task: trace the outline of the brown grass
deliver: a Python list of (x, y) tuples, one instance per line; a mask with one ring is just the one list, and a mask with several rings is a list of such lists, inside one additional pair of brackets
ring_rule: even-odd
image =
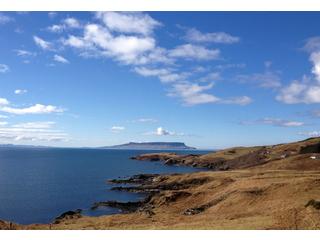
[[(47, 225), (49, 224), (23, 226), (11, 224), (10, 228), (25, 229), (154, 229), (320, 229), (320, 211), (316, 206), (320, 199), (320, 160), (310, 158), (310, 156), (318, 156), (316, 147), (307, 148), (308, 152), (301, 154), (301, 149), (307, 146), (318, 143), (320, 139), (310, 139), (310, 140), (289, 144), (263, 147), (241, 148), (233, 148), (202, 156), (193, 158), (194, 161), (213, 161), (218, 158), (224, 158), (226, 162), (238, 160), (242, 161), (250, 159), (255, 160), (253, 156), (264, 157), (263, 161), (258, 161), (260, 164), (243, 169), (243, 164), (237, 169), (229, 171), (206, 171), (189, 174), (174, 175), (156, 178), (159, 180), (152, 183), (152, 187), (166, 186), (159, 193), (154, 195), (149, 202), (154, 214), (149, 214), (145, 211), (140, 211), (128, 214), (119, 214), (110, 216), (90, 217), (83, 217), (76, 219), (66, 219), (57, 224)], [(0, 221), (0, 228), (8, 228), (8, 223)], [(241, 160), (243, 156), (247, 156), (245, 160)]]
[[(200, 185), (195, 185), (183, 190), (183, 194), (171, 201), (163, 201), (164, 197), (172, 195), (173, 190), (168, 190), (159, 195), (154, 196), (154, 215), (150, 216), (143, 212), (96, 217), (85, 217), (67, 220), (60, 223), (52, 225), (52, 229), (320, 229), (320, 217), (319, 210), (311, 206), (305, 206), (312, 199), (319, 199), (320, 193), (320, 171), (309, 171), (305, 172), (282, 170), (275, 171), (247, 170), (240, 171), (220, 172), (205, 172), (173, 176), (167, 179), (166, 183), (189, 181), (200, 178), (208, 178), (207, 182)], [(184, 215), (185, 211), (191, 208), (197, 208), (205, 205), (209, 206), (196, 215)], [(20, 226), (21, 228), (36, 229), (48, 229), (49, 225), (32, 225), (28, 226)]]

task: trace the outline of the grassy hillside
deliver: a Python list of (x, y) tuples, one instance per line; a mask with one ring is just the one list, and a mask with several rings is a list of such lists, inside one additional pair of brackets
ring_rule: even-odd
[[(170, 153), (152, 154), (137, 156), (136, 159), (141, 160), (163, 161), (168, 164), (177, 164), (207, 167), (211, 170), (189, 174), (157, 175), (145, 175), (125, 180), (123, 183), (134, 183), (137, 185), (117, 188), (117, 190), (148, 193), (150, 195), (145, 200), (137, 203), (119, 203), (126, 207), (139, 206), (129, 213), (97, 217), (88, 217), (75, 214), (63, 218), (55, 224), (31, 225), (25, 226), (0, 222), (0, 228), (33, 229), (320, 229), (320, 138), (313, 138), (298, 142), (271, 146), (245, 147), (232, 148), (200, 156), (196, 155), (189, 155), (181, 156)], [(110, 202), (104, 202), (103, 204), (110, 206)]]

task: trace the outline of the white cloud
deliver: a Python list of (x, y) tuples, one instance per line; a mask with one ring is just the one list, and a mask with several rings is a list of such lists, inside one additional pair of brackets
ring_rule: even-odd
[(220, 99), (212, 94), (204, 93), (205, 90), (209, 90), (213, 87), (213, 83), (211, 83), (207, 85), (201, 85), (194, 83), (186, 82), (182, 82), (180, 83), (174, 84), (172, 89), (171, 90), (168, 95), (173, 97), (177, 97), (181, 99), (183, 103), (190, 106), (199, 104), (220, 102)]
[(55, 24), (47, 28), (48, 30), (48, 31), (56, 33), (59, 33), (63, 31), (64, 27), (63, 25), (59, 25)]
[(64, 18), (63, 22), (67, 27), (72, 28), (80, 28), (81, 26), (78, 20), (72, 17), (70, 17), (65, 19)]
[(140, 67), (136, 67), (135, 66), (134, 71), (143, 76), (147, 77), (152, 76), (157, 77), (164, 83), (173, 82), (178, 80), (182, 80), (186, 78), (188, 74), (189, 73), (178, 73), (172, 72), (175, 70), (168, 68), (154, 68)]
[(192, 71), (195, 73), (201, 73), (206, 72), (210, 69), (208, 67), (198, 66), (194, 67), (193, 67)]
[(192, 135), (187, 135), (183, 133), (179, 133), (172, 131), (167, 130), (162, 127), (158, 127), (155, 131), (151, 132), (148, 132), (143, 135), (148, 135), (165, 136), (190, 136)]
[(222, 100), (221, 99), (221, 103), (228, 104), (233, 104), (240, 105), (244, 106), (249, 104), (252, 103), (252, 99), (250, 97), (246, 96), (241, 96), (239, 97), (233, 97), (228, 99)]
[(18, 34), (20, 34), (24, 32), (21, 28), (17, 27), (18, 28), (15, 28), (14, 32)]
[(278, 71), (274, 71), (270, 69), (273, 62), (269, 61), (265, 61), (264, 66), (266, 67), (265, 68), (264, 72), (260, 73), (245, 74), (241, 74), (236, 76), (236, 80), (241, 83), (246, 83), (258, 85), (258, 87), (265, 88), (273, 88), (273, 89), (281, 87), (281, 83), (280, 72)]
[[(77, 43), (74, 47), (79, 47), (81, 48), (85, 46), (88, 47), (95, 47), (95, 46), (108, 49), (108, 46), (109, 42), (112, 38), (112, 36), (108, 30), (97, 24), (89, 24), (85, 26), (84, 31), (84, 36), (77, 39), (76, 43)], [(75, 38), (74, 36), (73, 41), (67, 43), (74, 43)], [(81, 44), (78, 43), (82, 42), (81, 43)]]
[(37, 46), (38, 46), (44, 50), (48, 50), (52, 49), (52, 43), (49, 42), (44, 40), (41, 38), (37, 36), (33, 36), (33, 39)]
[[(301, 83), (298, 81), (294, 81), (288, 86), (281, 89), (280, 94), (275, 98), (279, 101), (289, 104), (300, 103), (303, 98), (304, 98), (303, 93), (306, 90), (307, 86), (306, 84)], [(303, 100), (304, 102), (306, 101), (304, 100)]]
[(53, 60), (60, 63), (68, 64), (69, 62), (67, 59), (60, 55), (55, 54)]
[(31, 114), (43, 114), (56, 113), (60, 113), (64, 112), (64, 109), (60, 108), (55, 106), (49, 105), (36, 104), (32, 106), (24, 108), (16, 108), (8, 106), (1, 106), (1, 103), (0, 105), (0, 111), (4, 112), (18, 115)]
[(122, 12), (98, 12), (96, 15), (97, 18), (103, 21), (104, 24), (112, 31), (116, 31), (122, 33), (133, 33), (147, 35), (151, 34), (155, 28), (161, 25), (160, 23), (148, 15), (143, 13), (127, 12), (126, 13)]
[(118, 133), (125, 130), (125, 127), (121, 126), (113, 126), (112, 125), (111, 130), (113, 133)]
[(205, 85), (200, 85), (197, 83), (193, 83), (184, 81), (173, 85), (171, 90), (169, 90), (168, 96), (180, 98), (185, 105), (190, 106), (201, 104), (213, 103), (226, 104), (246, 105), (251, 103), (252, 99), (247, 96), (234, 97), (223, 99), (215, 96), (215, 95), (204, 92), (211, 89), (215, 85), (212, 83)]
[(155, 42), (153, 38), (142, 38), (131, 36), (120, 36), (111, 40), (107, 46), (105, 46), (106, 51), (105, 53), (108, 57), (108, 55), (116, 57), (119, 61), (130, 64), (130, 63), (134, 63), (134, 62), (139, 55), (154, 48), (155, 44)]
[(65, 45), (67, 45), (83, 50), (87, 53), (95, 56), (115, 58), (115, 60), (119, 61), (126, 64), (134, 64), (138, 63), (141, 57), (148, 52), (155, 48), (155, 40), (151, 37), (130, 36), (124, 35), (114, 36), (110, 33), (108, 29), (97, 24), (89, 24), (85, 26), (84, 32), (84, 36), (82, 37), (69, 36), (69, 38), (63, 41)]
[(7, 119), (8, 117), (9, 116), (1, 115), (0, 114), (0, 119)]
[[(76, 36), (74, 34), (60, 40), (65, 46), (69, 46), (78, 49), (81, 56), (86, 58), (93, 57), (110, 58), (123, 64), (136, 65), (144, 65), (156, 63), (173, 64), (175, 60), (168, 56), (168, 50), (157, 46), (154, 38), (150, 35), (156, 27), (161, 25), (160, 23), (153, 19), (147, 14), (142, 13), (112, 12), (100, 12), (96, 14), (97, 23), (89, 23), (81, 27), (83, 30), (83, 34)], [(173, 81), (181, 77), (179, 73), (171, 73), (167, 75), (161, 75), (160, 80), (166, 82)], [(59, 27), (56, 27), (57, 32), (61, 30)]]
[[(182, 100), (185, 105), (193, 105), (218, 102), (222, 103), (246, 105), (252, 100), (246, 96), (232, 98), (224, 100), (205, 92), (213, 87), (211, 81), (220, 79), (220, 73), (216, 72), (211, 73), (194, 83), (189, 79), (191, 75), (196, 73), (194, 71), (186, 72), (180, 70), (181, 64), (175, 63), (179, 60), (212, 60), (220, 58), (220, 50), (208, 48), (200, 45), (190, 44), (180, 45), (170, 50), (158, 46), (154, 35), (152, 34), (154, 29), (161, 24), (147, 14), (141, 13), (100, 12), (96, 14), (96, 22), (87, 24), (83, 26), (83, 33), (79, 35), (72, 34), (66, 38), (62, 38), (61, 42), (66, 46), (72, 47), (77, 49), (82, 57), (91, 57), (110, 58), (122, 64), (133, 65), (132, 70), (141, 75), (147, 77), (156, 77), (163, 83), (169, 84), (169, 96), (176, 97)], [(217, 33), (215, 41), (236, 42), (236, 37), (227, 34)], [(207, 85), (198, 85), (200, 81), (209, 82)], [(212, 38), (214, 36), (209, 34), (204, 36)]]
[[(62, 141), (68, 141), (70, 136), (64, 132), (59, 130), (53, 129), (55, 122), (48, 121), (46, 122), (33, 122), (21, 123), (17, 124), (7, 127), (0, 127), (0, 139), (19, 141)], [(6, 123), (2, 126), (7, 125)]]
[(310, 137), (319, 137), (320, 135), (320, 131), (311, 131), (307, 132), (300, 132), (297, 134)]
[(205, 42), (220, 43), (229, 44), (236, 43), (240, 41), (240, 37), (236, 37), (224, 32), (202, 33), (194, 28), (192, 28), (187, 30), (185, 38), (186, 38), (186, 40), (193, 42), (200, 42), (198, 43)]
[(310, 52), (309, 60), (313, 63), (312, 72), (314, 76), (312, 78), (304, 76), (300, 82), (296, 80), (292, 82), (287, 86), (281, 89), (280, 93), (276, 97), (277, 100), (287, 104), (293, 104), (302, 103), (309, 104), (316, 103), (320, 103), (320, 37), (316, 37), (308, 40), (304, 47), (306, 51)]
[(141, 38), (133, 37), (122, 36), (115, 38), (111, 41), (109, 46), (110, 46), (105, 53), (107, 55), (115, 56), (119, 61), (124, 62), (129, 64), (134, 62), (139, 55), (146, 51), (153, 49), (155, 45), (154, 39), (150, 38)]
[(312, 72), (315, 76), (316, 80), (320, 83), (320, 50), (319, 52), (315, 52), (311, 53), (310, 58), (310, 60), (313, 64)]
[(36, 53), (25, 50), (20, 49), (17, 49), (13, 51), (16, 52), (17, 56), (25, 57), (34, 56), (36, 55)]
[(51, 121), (47, 121), (45, 122), (31, 122), (21, 123), (13, 125), (13, 127), (18, 128), (26, 128), (30, 129), (28, 128), (35, 129), (47, 129), (52, 128), (55, 124), (55, 122)]
[(0, 73), (5, 73), (10, 71), (10, 69), (8, 65), (4, 64), (0, 64)]
[(13, 18), (6, 15), (2, 13), (0, 13), (0, 25), (9, 23), (10, 22), (14, 21), (14, 19)]
[(151, 118), (140, 118), (133, 121), (133, 122), (148, 123), (152, 123), (159, 122), (155, 119)]
[(9, 128), (0, 128), (0, 139), (10, 140), (19, 141), (43, 141), (54, 142), (69, 141), (69, 138), (67, 134), (63, 133), (35, 133), (21, 129), (17, 129), (17, 131), (10, 131), (13, 129)]
[(220, 70), (224, 70), (232, 68), (245, 68), (246, 66), (246, 64), (242, 63), (232, 63), (228, 64), (216, 65), (215, 68)]
[(314, 37), (307, 39), (306, 43), (303, 48), (306, 51), (312, 53), (312, 52), (316, 52), (320, 50), (320, 37)]
[(301, 122), (286, 122), (282, 124), (284, 125), (282, 126), (289, 127), (297, 127), (302, 126), (305, 124)]
[(18, 95), (24, 94), (28, 92), (26, 89), (17, 89), (13, 92)]
[(8, 124), (8, 122), (6, 122), (0, 121), (0, 126), (4, 126)]
[(218, 59), (220, 55), (220, 50), (218, 49), (209, 49), (199, 45), (188, 44), (184, 44), (184, 45), (177, 46), (177, 47), (169, 51), (169, 56), (177, 58), (193, 59), (198, 60), (207, 60)]
[(172, 73), (170, 74), (164, 75), (160, 75), (159, 78), (163, 83), (174, 82), (178, 80), (182, 80), (186, 78), (188, 74), (189, 73)]
[(221, 79), (221, 75), (220, 72), (211, 72), (209, 73), (203, 77), (202, 77), (197, 81), (202, 82), (209, 82), (219, 80)]
[(57, 16), (57, 12), (49, 12), (48, 15), (50, 19), (51, 17), (51, 19), (56, 17)]
[(175, 61), (176, 60), (168, 56), (168, 50), (160, 47), (156, 47), (150, 51), (146, 53), (145, 53), (137, 58), (135, 62), (136, 65), (148, 64), (157, 63), (170, 64), (174, 64)]
[(163, 68), (161, 69), (153, 69), (145, 67), (136, 67), (134, 68), (135, 72), (136, 72), (141, 75), (146, 77), (151, 76), (167, 75), (171, 73), (172, 72), (168, 69)]
[(320, 85), (313, 83), (309, 79), (305, 78), (304, 80), (300, 81), (294, 81), (290, 84), (282, 89), (276, 98), (277, 100), (287, 104), (291, 104), (304, 103), (308, 104), (315, 103), (320, 103)]
[(277, 118), (262, 118), (264, 119), (260, 119), (253, 121), (245, 121), (239, 122), (244, 125), (261, 124), (276, 126), (281, 127), (300, 127), (305, 125), (305, 123), (303, 122), (297, 121), (285, 120)]
[(7, 99), (3, 98), (0, 98), (0, 106), (7, 105), (10, 103)]
[(76, 19), (72, 17), (71, 17), (64, 19), (61, 24), (55, 24), (47, 28), (48, 30), (49, 31), (55, 33), (60, 33), (66, 30), (73, 29), (81, 28), (81, 26), (80, 22)]
[(69, 46), (76, 48), (82, 49), (91, 48), (91, 44), (88, 42), (87, 42), (83, 39), (82, 38), (71, 35), (68, 38), (63, 40), (63, 44)]
[(161, 136), (170, 135), (174, 135), (174, 133), (166, 130), (161, 127), (158, 127), (155, 133), (156, 135)]
[(277, 88), (281, 87), (281, 79), (278, 73), (276, 72), (267, 70), (263, 73), (256, 73), (244, 75), (238, 75), (236, 78), (236, 80), (242, 83), (249, 83), (256, 84), (260, 87), (265, 88)]

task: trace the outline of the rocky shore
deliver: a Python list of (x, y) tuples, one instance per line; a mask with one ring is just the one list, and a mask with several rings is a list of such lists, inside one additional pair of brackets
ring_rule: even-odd
[(112, 189), (116, 191), (123, 191), (146, 194), (145, 199), (135, 202), (125, 202), (109, 201), (93, 203), (92, 210), (103, 206), (114, 207), (121, 210), (120, 214), (96, 217), (82, 216), (80, 211), (70, 211), (60, 216), (51, 224), (19, 225), (1, 221), (0, 229), (320, 229), (320, 138), (313, 138), (298, 142), (270, 146), (246, 147), (233, 148), (203, 155), (179, 155), (172, 153), (159, 153), (136, 156), (134, 160), (147, 161), (162, 161), (166, 164), (173, 164), (208, 168), (201, 172), (186, 174), (161, 175), (155, 174), (141, 174), (123, 179), (108, 180), (115, 185)]
[[(135, 160), (146, 161), (160, 161), (168, 165), (178, 165), (189, 166), (213, 170), (216, 171), (224, 171), (229, 170), (246, 169), (266, 165), (273, 165), (270, 163), (282, 160), (294, 160), (296, 157), (295, 163), (299, 159), (307, 165), (301, 166), (306, 170), (314, 170), (314, 167), (318, 168), (318, 164), (310, 165), (311, 161), (306, 161), (303, 159), (314, 158), (314, 160), (319, 159), (320, 149), (319, 138), (311, 138), (304, 141), (297, 142), (286, 144), (282, 144), (267, 146), (243, 147), (236, 147), (223, 150), (202, 155), (193, 154), (181, 155), (174, 153), (154, 153), (142, 154), (131, 158)], [(277, 163), (282, 163), (281, 161)]]

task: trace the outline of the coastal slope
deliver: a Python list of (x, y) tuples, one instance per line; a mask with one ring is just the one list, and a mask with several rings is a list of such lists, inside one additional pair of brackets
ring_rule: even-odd
[(218, 171), (234, 170), (239, 169), (246, 169), (256, 167), (262, 167), (265, 169), (282, 169), (305, 170), (320, 170), (320, 138), (311, 138), (303, 141), (285, 144), (281, 144), (266, 146), (242, 147), (238, 147), (230, 148), (202, 155), (191, 154), (181, 155), (174, 153), (152, 153), (144, 154), (133, 157), (133, 159), (144, 161), (161, 161), (165, 164), (171, 164), (205, 168)]
[[(154, 194), (135, 211), (131, 213), (97, 217), (84, 217), (64, 220), (56, 224), (51, 224), (51, 229), (320, 229), (319, 203), (317, 200), (320, 193), (320, 172), (316, 171), (305, 172), (295, 171), (272, 171), (240, 170), (242, 171), (218, 172), (206, 172), (168, 176), (163, 176), (154, 180), (152, 184), (144, 185), (141, 189), (145, 188), (147, 192), (153, 190)], [(20, 226), (17, 228), (38, 229), (48, 229), (50, 225), (30, 225), (28, 226)]]
[[(115, 184), (114, 191), (142, 192), (147, 194), (146, 198), (137, 202), (100, 202), (93, 204), (93, 208), (98, 208), (104, 206), (110, 206), (120, 208), (124, 213), (110, 216), (91, 217), (83, 216), (77, 212), (65, 214), (53, 224), (24, 225), (11, 224), (10, 229), (320, 229), (320, 138), (314, 138), (294, 143), (265, 146), (232, 148), (203, 155), (179, 155), (171, 153), (158, 153), (146, 155), (135, 156), (136, 161), (162, 161), (166, 164), (176, 164), (208, 168), (203, 171), (189, 174), (156, 175), (150, 174), (143, 174), (124, 179), (118, 179), (109, 181)], [(0, 227), (4, 228), (10, 226), (5, 222), (1, 222)], [(134, 185), (125, 185), (129, 183), (134, 183)]]

